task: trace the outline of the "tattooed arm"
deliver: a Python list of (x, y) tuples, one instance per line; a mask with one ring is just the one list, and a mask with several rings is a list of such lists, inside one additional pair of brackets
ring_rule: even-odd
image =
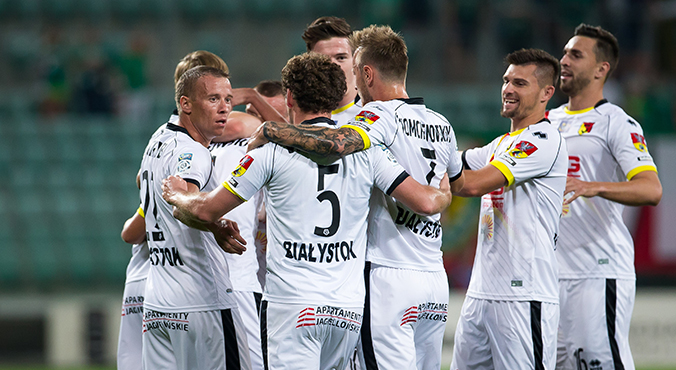
[(266, 141), (271, 141), (281, 145), (294, 148), (313, 156), (337, 159), (346, 155), (365, 149), (366, 145), (364, 140), (358, 131), (352, 128), (346, 127), (335, 129), (310, 125), (297, 125), (268, 121), (254, 134), (254, 138), (249, 145), (249, 150), (264, 144)]

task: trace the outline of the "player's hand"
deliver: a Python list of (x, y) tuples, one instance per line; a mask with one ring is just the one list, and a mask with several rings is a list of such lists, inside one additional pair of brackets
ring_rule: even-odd
[(573, 177), (567, 177), (566, 186), (564, 193), (564, 205), (570, 204), (572, 202), (576, 199), (581, 196), (586, 197), (593, 197), (599, 194), (594, 188), (592, 183), (579, 180)]
[(238, 226), (236, 222), (223, 218), (222, 218), (215, 222), (216, 228), (211, 228), (211, 232), (214, 234), (215, 238), (219, 245), (225, 252), (240, 255), (246, 250), (246, 242), (242, 236), (240, 235)]
[(187, 182), (179, 176), (172, 175), (162, 181), (162, 197), (170, 204), (174, 204), (173, 200), (177, 192), (187, 192)]
[(442, 192), (449, 193), (450, 193), (451, 190), (448, 175), (447, 173), (444, 173), (444, 175), (440, 181), (439, 188)]
[(266, 123), (264, 123), (257, 128), (251, 136), (249, 143), (248, 142), (247, 152), (262, 146), (269, 142), (265, 136), (263, 132), (265, 124)]

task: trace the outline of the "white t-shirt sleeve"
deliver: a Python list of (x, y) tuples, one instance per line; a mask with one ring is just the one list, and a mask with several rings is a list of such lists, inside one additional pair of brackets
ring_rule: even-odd
[(538, 132), (541, 136), (535, 134), (520, 138), (504, 152), (497, 154), (490, 163), (501, 171), (508, 181), (508, 185), (517, 184), (528, 180), (532, 178), (540, 177), (548, 173), (551, 169), (556, 159), (563, 144), (562, 139), (559, 135), (549, 135)]
[(243, 200), (247, 201), (253, 197), (264, 185), (269, 178), (272, 171), (274, 152), (276, 145), (272, 144), (267, 144), (262, 147), (251, 151), (242, 158), (239, 164), (223, 183), (223, 186)]
[(452, 140), (449, 144), (451, 150), (447, 168), (447, 172), (450, 180), (453, 181), (459, 177), (461, 173), (463, 168), (463, 164), (461, 156), (459, 152), (458, 153), (457, 140), (454, 132), (451, 126), (451, 132)]
[(406, 179), (409, 175), (401, 165), (396, 160), (393, 154), (384, 146), (379, 144), (367, 150), (372, 164), (372, 172), (374, 175), (375, 185), (386, 194), (390, 195), (398, 185)]
[(649, 153), (642, 129), (639, 123), (625, 115), (615, 115), (610, 118), (609, 129), (609, 144), (611, 152), (619, 164), (627, 178), (629, 180), (638, 173), (648, 170), (657, 171), (656, 166), (653, 159)]
[(492, 153), (492, 149), (496, 143), (492, 142), (487, 145), (466, 150), (462, 153), (461, 158), (462, 163), (464, 167), (470, 170), (478, 170), (482, 168), (487, 165), (489, 161), (490, 153)]
[(188, 147), (185, 146), (177, 148), (169, 159), (169, 174), (180, 176), (186, 181), (197, 185), (199, 189), (203, 189), (209, 180), (213, 170), (212, 165), (212, 160), (210, 152), (206, 148), (200, 147)]
[(386, 109), (377, 102), (372, 102), (365, 105), (361, 111), (343, 127), (349, 127), (355, 129), (362, 137), (364, 141), (366, 149), (375, 144), (382, 144), (389, 147), (393, 142), (398, 127), (391, 109)]

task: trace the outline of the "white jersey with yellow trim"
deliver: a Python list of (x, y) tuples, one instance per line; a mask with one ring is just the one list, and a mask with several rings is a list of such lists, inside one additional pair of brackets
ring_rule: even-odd
[[(453, 128), (443, 116), (427, 108), (422, 98), (370, 102), (364, 106), (362, 110), (347, 126), (356, 129), (363, 137), (367, 147), (372, 143), (379, 143), (391, 150), (397, 160), (415, 180), (422, 184), (438, 187), (441, 179), (446, 172), (452, 181), (458, 178), (462, 171), (462, 163), (457, 150), (457, 143)], [(374, 192), (369, 220), (369, 241), (367, 253), (367, 260), (380, 265), (426, 271), (439, 271), (444, 270), (441, 251), (442, 239), (442, 229), (439, 214), (428, 216), (417, 215), (395, 199), (380, 192)]]
[[(237, 222), (240, 234), (246, 241), (246, 250), (242, 255), (232, 254), (226, 254), (231, 281), (234, 291), (251, 291), (261, 293), (262, 289), (257, 276), (259, 268), (255, 244), (255, 240), (258, 224), (258, 214), (261, 204), (261, 197), (259, 192), (253, 201), (242, 204), (228, 213), (226, 218)], [(215, 178), (219, 183), (225, 180), (231, 172), (236, 169), (241, 158), (245, 156), (249, 139), (245, 138), (223, 143), (212, 143), (209, 148), (214, 159)]]
[[(595, 107), (579, 111), (569, 111), (565, 105), (551, 111), (547, 114), (566, 140), (569, 151), (568, 176), (575, 177), (582, 181), (605, 182), (623, 182), (644, 171), (657, 171), (654, 161), (648, 151), (640, 124), (617, 106), (602, 99)], [(557, 253), (560, 269), (560, 278), (572, 279), (587, 278), (635, 279), (633, 240), (622, 219), (623, 205), (598, 196), (590, 198), (579, 197), (569, 205), (564, 206), (561, 222), (561, 234)]]
[(173, 217), (173, 209), (162, 197), (161, 181), (171, 175), (177, 175), (194, 184), (202, 191), (209, 191), (217, 187), (218, 183), (213, 176), (213, 165), (211, 155), (208, 149), (192, 139), (185, 129), (168, 122), (165, 127), (158, 130), (153, 136), (147, 145), (141, 165), (141, 186), (140, 195), (145, 216), (148, 241), (150, 266), (145, 294), (144, 306), (153, 310), (170, 313), (215, 310), (236, 307), (232, 294), (232, 287), (228, 277), (228, 270), (224, 252), (217, 244), (211, 233), (188, 227)]
[(351, 120), (354, 119), (361, 110), (362, 106), (362, 102), (359, 98), (359, 96), (357, 96), (354, 101), (342, 107), (336, 109), (331, 112), (332, 116), (331, 117), (338, 127), (340, 127), (346, 124)]
[[(242, 199), (250, 199), (260, 188), (264, 189), (267, 218), (267, 270), (264, 299), (273, 302), (295, 304), (317, 304), (341, 307), (363, 307), (365, 293), (364, 278), (367, 220), (372, 189), (376, 187), (390, 194), (408, 175), (385, 147), (377, 147), (345, 157), (329, 165), (319, 165), (301, 154), (273, 143), (269, 143), (248, 153), (242, 160), (239, 166), (222, 185)], [(333, 120), (321, 117), (302, 122), (306, 124), (334, 125)]]
[(473, 268), (467, 295), (474, 298), (516, 301), (534, 301), (558, 303), (558, 278), (555, 252), (566, 179), (567, 160), (568, 156), (565, 142), (556, 128), (546, 119), (525, 128), (497, 138), (486, 146), (468, 150), (463, 153), (463, 161), (466, 167), (472, 170), (478, 170), (489, 164), (499, 169), (508, 180), (509, 185), (482, 196), (477, 247)]

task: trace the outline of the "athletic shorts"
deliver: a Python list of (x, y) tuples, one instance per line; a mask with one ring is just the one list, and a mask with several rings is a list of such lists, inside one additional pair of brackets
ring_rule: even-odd
[(251, 365), (246, 333), (237, 308), (221, 310), (195, 312), (163, 313), (145, 308), (143, 324), (143, 370), (223, 370), (239, 369), (251, 370)]
[(262, 294), (250, 291), (234, 291), (233, 295), (236, 301), (247, 336), (247, 340), (250, 352), (252, 369), (257, 370), (264, 370), (260, 337), (260, 325), (259, 316)]
[(309, 305), (287, 304), (263, 301), (261, 311), (261, 319), (263, 351), (266, 368), (272, 370), (284, 369), (295, 370), (314, 370), (345, 369), (348, 359), (353, 352), (358, 339), (362, 321), (363, 308), (341, 307)]
[(456, 331), (451, 370), (460, 369), (466, 370), (477, 369), (519, 370), (534, 369), (539, 370), (555, 368), (556, 358), (556, 340), (559, 317), (559, 305), (534, 301), (498, 301), (465, 297)]
[(439, 369), (441, 365), (441, 355), (446, 322), (449, 297), (449, 287), (445, 271), (429, 272), (380, 266), (367, 262), (365, 272), (366, 294), (365, 310), (359, 352), (359, 361), (364, 369), (372, 370), (377, 369), (417, 370)]
[(125, 283), (118, 342), (117, 361), (117, 370), (142, 370), (142, 347), (143, 301), (146, 279)]
[(636, 291), (634, 280), (604, 279), (559, 279), (560, 293), (561, 317), (558, 336), (557, 361), (557, 369), (581, 369), (586, 370), (635, 369), (628, 338)]

